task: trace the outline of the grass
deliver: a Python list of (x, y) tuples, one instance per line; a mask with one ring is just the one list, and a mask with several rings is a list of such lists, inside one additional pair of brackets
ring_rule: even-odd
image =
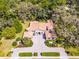
[(79, 48), (70, 47), (65, 49), (69, 57), (70, 56), (79, 56)]
[(23, 53), (19, 53), (20, 58), (21, 57), (25, 57), (34, 56), (38, 56), (38, 53), (36, 52), (35, 51), (33, 55), (32, 52), (21, 52)]
[(34, 56), (38, 56), (38, 53), (36, 52), (35, 51), (33, 55), (32, 52), (23, 52), (18, 54), (20, 55), (18, 56), (23, 57), (27, 57)]
[(3, 57), (4, 56), (4, 52), (2, 51), (0, 51), (0, 57)]
[(4, 56), (7, 56), (7, 54), (12, 48), (12, 43), (14, 40), (15, 39), (7, 40), (4, 38), (3, 37), (1, 41), (2, 43), (0, 47), (0, 51), (3, 51), (4, 52)]
[(20, 58), (21, 57), (25, 57), (32, 56), (32, 52), (21, 52), (23, 53), (19, 53)]
[(44, 56), (59, 56), (61, 55), (57, 52), (42, 52), (41, 55)]
[(9, 51), (7, 55), (9, 57), (12, 55), (13, 51)]

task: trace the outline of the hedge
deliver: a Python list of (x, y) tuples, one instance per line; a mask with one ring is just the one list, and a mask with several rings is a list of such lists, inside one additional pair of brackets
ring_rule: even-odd
[(42, 51), (41, 56), (59, 56), (61, 55), (57, 52), (43, 52)]
[(32, 56), (32, 52), (21, 52), (23, 53), (19, 53), (20, 58), (21, 57)]

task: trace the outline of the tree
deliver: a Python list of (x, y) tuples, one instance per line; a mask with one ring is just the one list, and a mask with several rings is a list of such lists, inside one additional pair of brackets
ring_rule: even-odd
[(3, 30), (2, 35), (2, 36), (8, 39), (11, 39), (15, 37), (16, 33), (16, 29), (13, 27), (9, 28), (11, 27), (7, 27)]
[(58, 5), (65, 5), (67, 2), (67, 0), (57, 0)]
[[(79, 28), (78, 27), (79, 27), (79, 21), (77, 20), (77, 17), (76, 17), (78, 15), (74, 14), (72, 15), (71, 12), (73, 10), (71, 7), (72, 10), (69, 10), (70, 12), (67, 12), (68, 11), (63, 8), (62, 11), (60, 10), (61, 8), (58, 8), (58, 10), (55, 10), (55, 11), (57, 13), (58, 16), (56, 16), (56, 20), (54, 22), (55, 23), (55, 26), (54, 28), (57, 35), (57, 37), (61, 37), (61, 38), (64, 38), (65, 40), (63, 40), (63, 45), (65, 48), (69, 48), (71, 45), (72, 47), (78, 47), (79, 46), (78, 43), (79, 43), (79, 39), (78, 36), (79, 36), (79, 34), (78, 34), (79, 32), (78, 31), (79, 31)], [(74, 11), (73, 13), (75, 13)], [(58, 10), (59, 10), (59, 11)], [(75, 10), (74, 10), (75, 11)], [(60, 43), (60, 42), (59, 42)]]
[(8, 2), (8, 0), (0, 0), (0, 11), (4, 11), (2, 12), (9, 10), (9, 5), (7, 4)]
[(19, 20), (15, 19), (14, 21), (14, 25), (13, 26), (15, 27), (16, 31), (16, 33), (20, 33), (22, 30), (22, 25)]

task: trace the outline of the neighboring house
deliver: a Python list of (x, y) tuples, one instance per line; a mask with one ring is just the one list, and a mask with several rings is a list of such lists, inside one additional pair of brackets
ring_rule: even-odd
[(38, 38), (39, 36), (43, 38), (44, 39), (55, 39), (56, 37), (56, 35), (53, 28), (54, 26), (53, 22), (50, 20), (49, 19), (46, 23), (42, 23), (37, 21), (34, 21), (30, 22), (30, 24), (29, 28), (25, 29), (28, 31), (24, 32), (24, 36), (22, 37), (26, 37), (31, 38), (35, 36)]

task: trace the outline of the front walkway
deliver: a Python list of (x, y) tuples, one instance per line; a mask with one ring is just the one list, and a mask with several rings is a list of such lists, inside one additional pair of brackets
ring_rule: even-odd
[(60, 53), (60, 57), (63, 57), (60, 59), (67, 59), (67, 54), (65, 52), (64, 48), (57, 48), (59, 47), (52, 48), (54, 47), (50, 48), (46, 46), (45, 47), (44, 41), (46, 41), (39, 36), (38, 37), (34, 37), (32, 38), (33, 44), (33, 46), (31, 47), (25, 48), (27, 47), (21, 48), (19, 48), (13, 49), (13, 52), (12, 57), (19, 57), (19, 53), (22, 52), (30, 52), (35, 53), (33, 52), (38, 52), (38, 57), (43, 57), (39, 54), (42, 52), (59, 52)]

